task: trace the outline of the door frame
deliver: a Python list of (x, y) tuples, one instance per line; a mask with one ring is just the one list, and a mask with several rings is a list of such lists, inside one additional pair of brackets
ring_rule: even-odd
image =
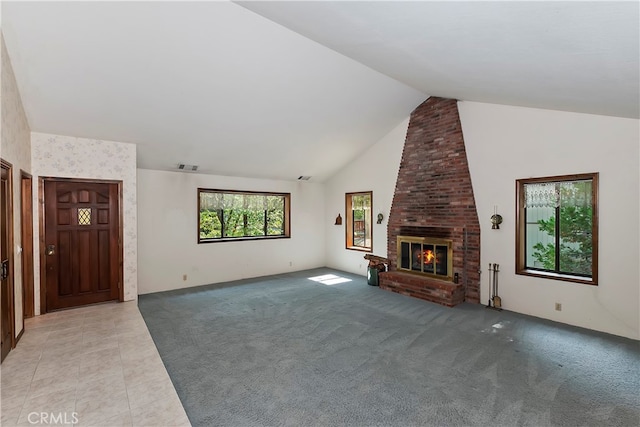
[(9, 225), (7, 235), (7, 243), (9, 250), (7, 256), (9, 267), (8, 291), (9, 305), (9, 316), (11, 320), (9, 327), (10, 327), (11, 341), (11, 349), (15, 348), (16, 343), (15, 328), (15, 304), (14, 261), (14, 230), (13, 197), (13, 168), (12, 164), (3, 159), (0, 159), (1, 168), (7, 170), (7, 182), (8, 186), (7, 203), (7, 208), (9, 215), (8, 221)]
[(124, 281), (123, 266), (124, 262), (123, 239), (123, 221), (124, 217), (123, 208), (123, 182), (120, 180), (110, 180), (92, 179), (72, 178), (46, 177), (40, 176), (38, 180), (39, 229), (39, 243), (40, 277), (39, 281), (40, 293), (40, 314), (48, 313), (46, 301), (46, 269), (45, 238), (46, 234), (45, 223), (45, 209), (44, 190), (45, 182), (63, 182), (88, 183), (117, 184), (118, 195), (117, 199), (118, 207), (118, 227), (119, 231), (118, 244), (118, 281), (119, 291), (118, 302), (124, 302)]
[(23, 300), (23, 318), (29, 318), (34, 317), (35, 313), (34, 308), (34, 283), (33, 222), (33, 183), (32, 175), (22, 170), (21, 171), (21, 220), (22, 254), (22, 278)]

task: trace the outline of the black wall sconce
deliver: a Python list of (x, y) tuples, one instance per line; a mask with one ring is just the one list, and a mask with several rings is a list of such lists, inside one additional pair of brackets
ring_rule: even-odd
[(491, 217), (492, 229), (500, 229), (500, 225), (503, 221), (503, 219), (501, 215), (497, 214), (497, 206), (498, 205), (494, 206), (494, 213)]
[(333, 225), (342, 225), (342, 218), (340, 214), (339, 213), (335, 220), (335, 224)]
[(380, 212), (377, 216), (377, 224), (381, 224), (384, 218), (384, 215), (381, 213)]

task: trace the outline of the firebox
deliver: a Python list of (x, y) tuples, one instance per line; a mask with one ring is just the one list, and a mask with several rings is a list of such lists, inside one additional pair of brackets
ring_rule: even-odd
[(397, 270), (410, 272), (448, 281), (453, 281), (453, 275), (452, 271), (453, 259), (452, 240), (448, 240), (439, 238), (406, 236), (397, 236), (397, 243), (398, 255), (397, 266)]

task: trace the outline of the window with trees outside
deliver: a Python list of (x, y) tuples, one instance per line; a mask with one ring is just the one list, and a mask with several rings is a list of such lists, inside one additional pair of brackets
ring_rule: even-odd
[(346, 193), (346, 248), (350, 249), (366, 251), (372, 251), (372, 192), (362, 192), (360, 193)]
[(598, 253), (598, 173), (589, 173), (554, 177), (525, 179), (517, 180), (517, 221), (516, 248), (517, 274), (535, 276), (588, 284), (597, 285)]
[(198, 243), (240, 240), (247, 240), (271, 238), (285, 238), (290, 237), (290, 193), (247, 192), (226, 190), (198, 189), (198, 230), (199, 228)]

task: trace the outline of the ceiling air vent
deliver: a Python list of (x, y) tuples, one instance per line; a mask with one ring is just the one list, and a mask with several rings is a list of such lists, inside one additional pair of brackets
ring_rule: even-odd
[(178, 164), (178, 168), (179, 170), (188, 171), (197, 171), (198, 167), (197, 165)]
[(312, 176), (300, 176), (299, 175), (298, 180), (308, 181), (311, 177)]

